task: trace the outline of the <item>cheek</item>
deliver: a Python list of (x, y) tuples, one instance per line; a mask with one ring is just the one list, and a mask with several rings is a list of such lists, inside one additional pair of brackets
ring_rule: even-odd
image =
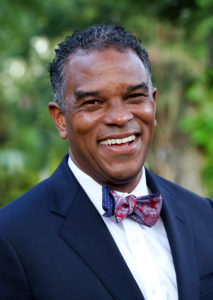
[(72, 134), (76, 136), (76, 138), (81, 139), (82, 137), (87, 138), (91, 137), (95, 134), (97, 125), (97, 121), (96, 119), (91, 116), (93, 115), (82, 113), (76, 113), (78, 114), (73, 114), (72, 118), (71, 133)]
[(135, 112), (135, 116), (137, 116), (142, 122), (151, 126), (153, 123), (154, 125), (155, 115), (154, 103), (148, 103), (150, 104), (143, 105), (143, 107)]

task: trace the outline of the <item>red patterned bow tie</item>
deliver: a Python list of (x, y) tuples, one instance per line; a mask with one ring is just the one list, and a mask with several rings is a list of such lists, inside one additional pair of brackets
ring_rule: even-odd
[(102, 204), (103, 208), (106, 212), (103, 216), (110, 217), (114, 215), (118, 223), (125, 219), (128, 216), (135, 221), (146, 226), (151, 227), (155, 225), (159, 217), (162, 206), (162, 196), (159, 194), (150, 195), (136, 198), (134, 195), (130, 195), (125, 198), (117, 194), (117, 193), (107, 186), (103, 186), (102, 190), (103, 194), (103, 202)]

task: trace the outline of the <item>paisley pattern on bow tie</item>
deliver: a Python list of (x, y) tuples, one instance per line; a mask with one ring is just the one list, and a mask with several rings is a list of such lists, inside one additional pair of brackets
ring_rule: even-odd
[(126, 197), (121, 196), (107, 186), (103, 186), (103, 208), (106, 212), (103, 216), (109, 217), (115, 215), (116, 220), (118, 223), (124, 220), (128, 216), (135, 221), (146, 226), (150, 227), (154, 226), (159, 218), (162, 205), (162, 196), (159, 194), (149, 195), (136, 198), (133, 194)]

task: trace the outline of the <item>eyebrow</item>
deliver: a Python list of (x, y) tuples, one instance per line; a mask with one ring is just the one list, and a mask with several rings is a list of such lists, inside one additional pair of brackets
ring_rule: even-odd
[(149, 89), (149, 87), (144, 81), (143, 83), (136, 85), (132, 85), (127, 87), (128, 91), (131, 92), (132, 92), (139, 89), (143, 89), (147, 91), (148, 93)]
[[(84, 98), (91, 97), (95, 97), (100, 96), (100, 92), (98, 91), (83, 91), (79, 90), (74, 92), (76, 99), (76, 100), (80, 100)], [(139, 89), (145, 89), (148, 93), (149, 89), (148, 85), (144, 82), (143, 83), (136, 85), (131, 85), (127, 87), (127, 90), (130, 92), (132, 92)]]
[(77, 100), (80, 100), (84, 98), (89, 97), (99, 96), (101, 94), (97, 91), (84, 91), (86, 92), (82, 91), (75, 91), (74, 93)]

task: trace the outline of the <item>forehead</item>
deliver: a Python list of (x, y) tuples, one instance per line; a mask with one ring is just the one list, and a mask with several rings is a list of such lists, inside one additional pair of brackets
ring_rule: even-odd
[(139, 57), (131, 50), (126, 50), (121, 52), (114, 48), (109, 48), (107, 49), (96, 50), (92, 50), (88, 52), (81, 50), (71, 55), (66, 63), (65, 68), (65, 79), (67, 88), (75, 88), (81, 87), (87, 88), (87, 86), (91, 88), (96, 88), (100, 86), (108, 85), (116, 82), (118, 84), (135, 84), (143, 82), (148, 82), (148, 75), (143, 63)]

